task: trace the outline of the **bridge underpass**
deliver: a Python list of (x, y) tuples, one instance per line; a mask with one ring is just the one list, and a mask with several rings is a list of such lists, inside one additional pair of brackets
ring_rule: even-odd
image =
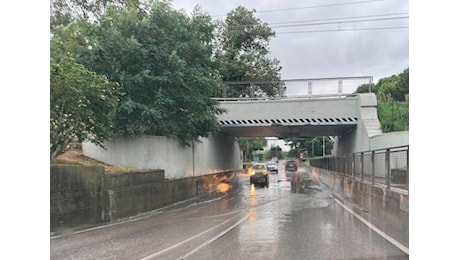
[(221, 132), (234, 137), (277, 137), (281, 139), (291, 137), (301, 137), (332, 136), (336, 137), (337, 146), (335, 150), (342, 154), (369, 150), (369, 137), (380, 134), (380, 125), (377, 115), (375, 94), (369, 93), (340, 97), (320, 98), (289, 98), (273, 100), (254, 100), (220, 101), (221, 107), (225, 108), (228, 112), (219, 116), (219, 122), (221, 126)]
[[(359, 77), (301, 79), (283, 80), (279, 82), (223, 82), (222, 98), (216, 98), (227, 112), (218, 117), (222, 133), (235, 137), (275, 137), (279, 138), (329, 136), (335, 137), (334, 147), (333, 151), (335, 155), (342, 154), (348, 154), (369, 150), (371, 137), (381, 134), (380, 125), (377, 114), (377, 101), (375, 95), (371, 93), (357, 94), (353, 94), (361, 84), (372, 83), (372, 76)], [(275, 96), (268, 97), (264, 93), (264, 84), (270, 84), (270, 88), (265, 85), (265, 91), (275, 88)], [(240, 96), (231, 96), (238, 92)]]
[(218, 120), (221, 125), (222, 132), (237, 137), (277, 137), (281, 139), (289, 137), (331, 136), (338, 136), (342, 134), (353, 130), (358, 124), (358, 117), (350, 117), (334, 118), (330, 117), (326, 118), (307, 118), (303, 117), (295, 118), (289, 117), (291, 118), (268, 118), (248, 119), (226, 120)]

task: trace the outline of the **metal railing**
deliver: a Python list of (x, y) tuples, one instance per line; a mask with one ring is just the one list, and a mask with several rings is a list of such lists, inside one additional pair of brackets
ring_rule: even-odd
[(311, 160), (310, 165), (314, 167), (325, 169), (329, 171), (348, 176), (361, 181), (369, 182), (373, 184), (380, 184), (384, 185), (388, 188), (393, 187), (409, 191), (409, 146), (391, 147), (390, 148), (357, 153), (347, 155), (343, 155), (335, 157), (325, 157)]
[(221, 95), (213, 98), (222, 101), (260, 100), (274, 100), (281, 99), (304, 98), (346, 97), (352, 94), (361, 84), (368, 84), (369, 88), (367, 92), (371, 92), (371, 89), (373, 77), (369, 76), (360, 76), (356, 77), (321, 78), (289, 79), (275, 81), (226, 81), (222, 82), (222, 88)]

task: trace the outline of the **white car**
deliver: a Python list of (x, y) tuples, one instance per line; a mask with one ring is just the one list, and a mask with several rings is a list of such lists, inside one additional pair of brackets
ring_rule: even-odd
[(270, 161), (268, 162), (267, 163), (267, 169), (271, 172), (278, 172), (278, 164), (274, 161)]

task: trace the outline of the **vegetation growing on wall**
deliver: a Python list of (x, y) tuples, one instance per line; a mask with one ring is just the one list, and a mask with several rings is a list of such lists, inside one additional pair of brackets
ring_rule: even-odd
[[(376, 94), (378, 103), (377, 107), (378, 115), (381, 125), (381, 129), (383, 133), (399, 131), (409, 131), (409, 67), (401, 73), (397, 75), (394, 75), (380, 79), (377, 84), (371, 86), (372, 92)], [(364, 93), (368, 92), (369, 84), (364, 84), (357, 88), (356, 93)]]

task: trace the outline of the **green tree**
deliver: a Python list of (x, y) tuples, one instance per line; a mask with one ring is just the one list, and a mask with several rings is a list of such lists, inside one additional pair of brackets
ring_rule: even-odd
[(109, 7), (106, 13), (100, 17), (98, 23), (88, 24), (82, 28), (83, 39), (75, 50), (78, 54), (77, 60), (93, 71), (107, 76), (110, 81), (117, 82), (125, 94), (115, 110), (114, 129), (119, 136), (134, 137), (143, 134), (169, 136), (177, 137), (183, 145), (189, 145), (191, 141), (198, 141), (200, 136), (205, 138), (220, 128), (216, 116), (224, 111), (209, 97), (219, 89), (219, 82), (213, 73), (214, 69), (212, 59), (212, 32), (214, 28), (210, 16), (196, 9), (192, 17), (188, 17), (180, 12), (173, 10), (168, 2), (154, 0), (148, 10), (134, 6), (123, 9)]
[(308, 157), (323, 156), (323, 139), (324, 141), (325, 154), (330, 154), (333, 147), (334, 141), (330, 139), (327, 135), (326, 137), (318, 137), (296, 138), (290, 138), (286, 139), (286, 143), (291, 146), (291, 150), (289, 152), (289, 157), (299, 157), (301, 153), (308, 155)]
[(253, 159), (252, 152), (255, 150), (260, 150), (264, 148), (267, 144), (267, 140), (265, 138), (261, 137), (239, 137), (238, 140), (239, 146), (241, 151), (243, 151), (243, 154), (246, 161), (252, 161)]
[(280, 72), (281, 68), (280, 63), (276, 58), (272, 59), (269, 56), (269, 42), (271, 38), (275, 36), (275, 32), (270, 28), (268, 24), (263, 22), (254, 16), (255, 10), (251, 11), (241, 6), (239, 6), (228, 13), (225, 21), (218, 23), (217, 46), (215, 54), (221, 78), (223, 82), (256, 81), (251, 87), (249, 84), (232, 84), (227, 86), (227, 90), (228, 96), (237, 97), (262, 96), (268, 96), (283, 95), (285, 91), (284, 83), (280, 83)]
[(51, 29), (55, 28), (60, 25), (67, 25), (74, 21), (81, 19), (88, 20), (97, 20), (104, 12), (108, 6), (115, 5), (121, 8), (127, 5), (134, 5), (139, 4), (139, 0), (127, 0), (129, 1), (121, 0), (50, 0), (50, 27)]
[(383, 102), (387, 102), (392, 100), (401, 102), (405, 101), (408, 96), (409, 92), (409, 67), (402, 72), (402, 73), (393, 75), (380, 79), (376, 86), (376, 93), (379, 100)]
[[(380, 79), (376, 85), (372, 86), (372, 92), (376, 94), (378, 103), (377, 108), (378, 115), (381, 125), (381, 129), (383, 133), (398, 131), (405, 131), (409, 130), (409, 103), (408, 105), (409, 97), (409, 68), (406, 68), (403, 72), (397, 75), (394, 75)], [(367, 93), (369, 88), (369, 84), (364, 84), (359, 86), (355, 93)]]
[(406, 68), (403, 72), (397, 75), (394, 75), (380, 79), (377, 84), (368, 83), (360, 85), (354, 93), (365, 93), (369, 92), (369, 86), (374, 94), (375, 93), (378, 99), (383, 102), (386, 102), (390, 99), (395, 101), (399, 101), (403, 102), (408, 98), (409, 90), (409, 68)]
[(409, 68), (408, 68), (398, 75), (398, 80), (396, 84), (396, 87), (393, 93), (392, 92), (392, 97), (397, 101), (406, 101), (408, 100), (409, 90)]
[(75, 26), (69, 26), (56, 31), (51, 40), (50, 65), (50, 159), (52, 160), (58, 155), (66, 151), (69, 145), (75, 141), (80, 142), (87, 140), (101, 146), (103, 142), (109, 139), (112, 134), (112, 127), (113, 111), (121, 94), (118, 90), (117, 84), (110, 82), (104, 75), (99, 75), (76, 62), (73, 56), (68, 50), (69, 46), (74, 46), (76, 38), (72, 36), (71, 32)]
[(354, 93), (369, 93), (369, 88), (373, 94), (374, 92), (375, 94), (375, 84), (371, 83), (367, 83), (360, 85)]
[(281, 159), (283, 158), (283, 153), (281, 147), (277, 146), (273, 146), (267, 151), (265, 155), (265, 159), (269, 160), (274, 157), (278, 157), (276, 158)]
[(381, 123), (381, 129), (383, 133), (393, 132), (398, 131), (409, 131), (409, 108), (407, 102), (399, 102), (390, 100), (387, 102), (380, 102), (377, 107), (379, 120)]
[(402, 73), (393, 75), (380, 79), (375, 88), (374, 87), (378, 102), (377, 110), (382, 132), (386, 133), (398, 131), (405, 131), (409, 130), (409, 76), (409, 67), (402, 72)]

